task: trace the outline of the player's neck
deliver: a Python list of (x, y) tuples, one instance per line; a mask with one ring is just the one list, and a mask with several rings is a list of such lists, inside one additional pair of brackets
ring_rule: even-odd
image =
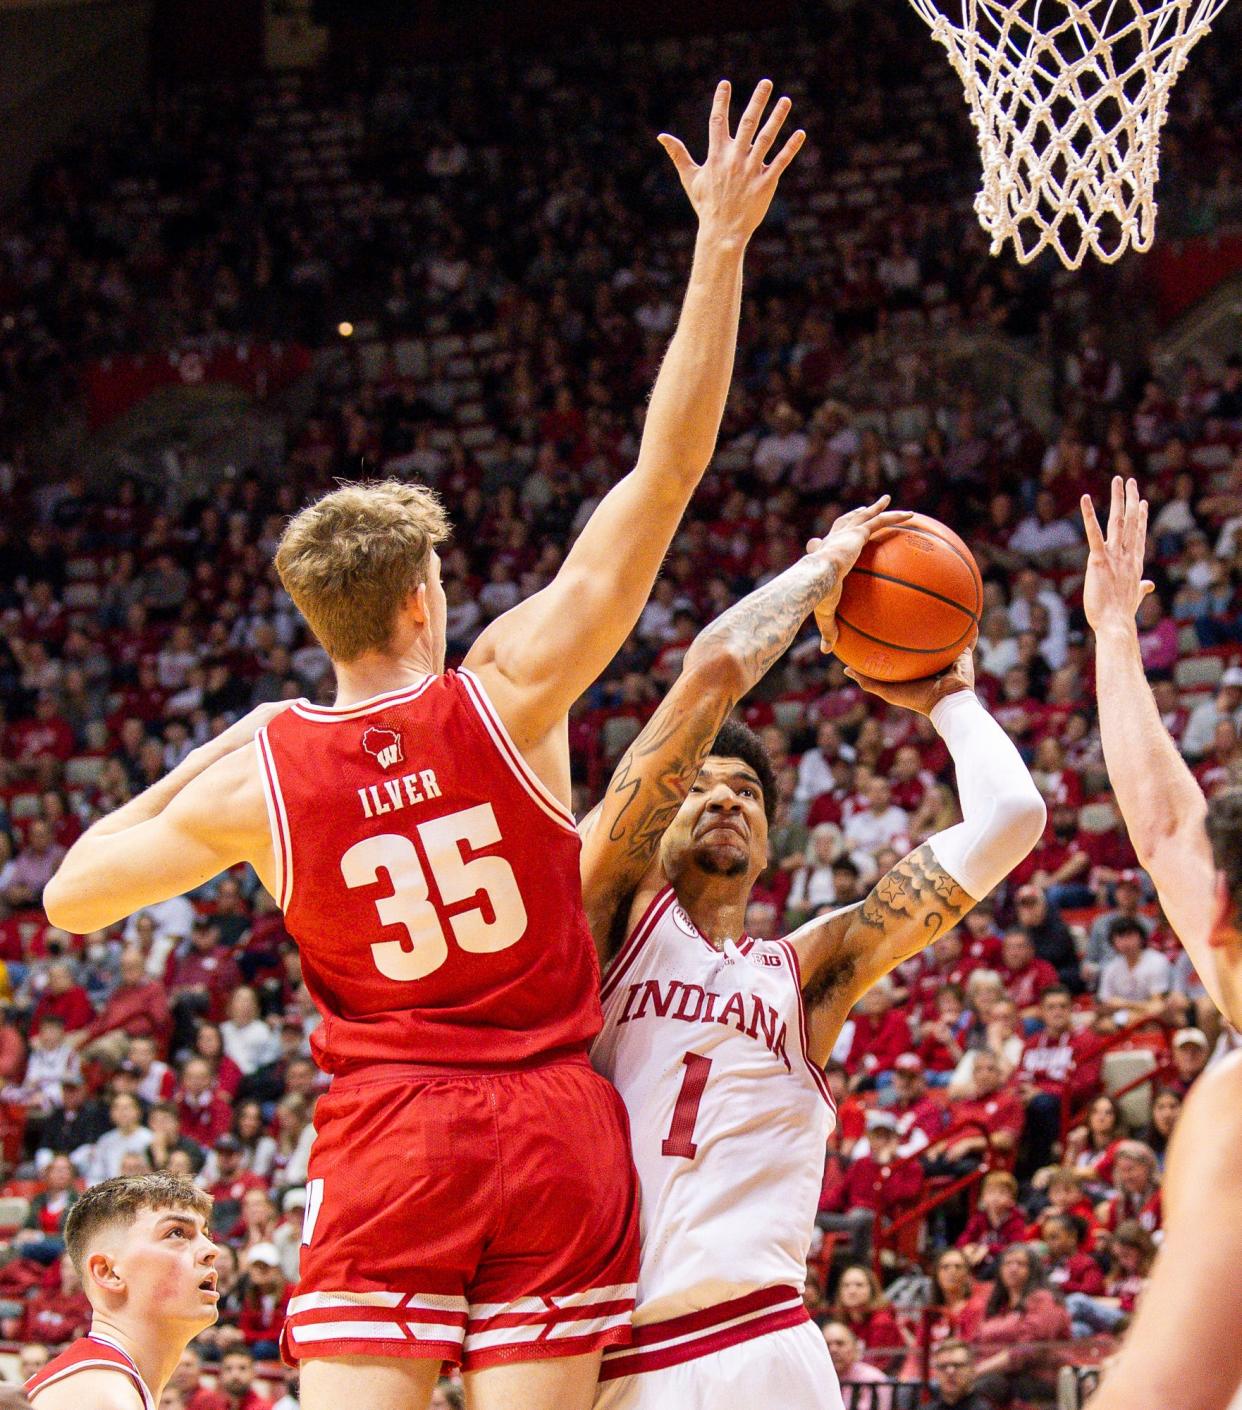
[(131, 1358), (157, 1405), (165, 1387), (172, 1376), (189, 1341), (189, 1336), (179, 1337), (171, 1333), (167, 1325), (109, 1316), (96, 1310), (92, 1318), (91, 1333), (108, 1339), (120, 1346)]
[(417, 684), (429, 675), (437, 674), (430, 644), (420, 639), (412, 643), (407, 651), (397, 656), (368, 653), (347, 664), (334, 663), (337, 686), (334, 704), (338, 708), (352, 706), (379, 696)]
[(746, 909), (749, 887), (739, 896), (736, 878), (720, 877), (694, 872), (679, 879), (676, 888), (677, 898), (701, 934), (719, 948), (727, 940), (739, 940), (744, 933)]

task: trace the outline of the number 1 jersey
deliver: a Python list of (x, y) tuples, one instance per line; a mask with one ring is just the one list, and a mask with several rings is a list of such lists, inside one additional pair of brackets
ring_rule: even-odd
[(274, 847), (276, 898), (300, 951), (303, 980), (324, 1020), (312, 1037), (314, 1056), (332, 1074), (375, 1062), (413, 1062), (471, 1069), (504, 1067), (586, 1047), (601, 1027), (598, 962), (582, 905), (579, 869), (580, 842), (573, 817), (522, 759), (475, 675), (464, 670), (427, 678), (418, 684), (347, 707), (321, 707), (300, 700), (261, 731), (255, 741)]

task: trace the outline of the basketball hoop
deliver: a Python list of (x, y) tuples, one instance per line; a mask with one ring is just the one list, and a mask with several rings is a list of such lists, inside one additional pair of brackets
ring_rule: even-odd
[(961, 81), (982, 152), (983, 183), (974, 205), (995, 256), (1010, 239), (1018, 261), (1026, 264), (1050, 246), (1069, 269), (1078, 269), (1089, 250), (1109, 264), (1130, 248), (1145, 252), (1154, 240), (1160, 132), (1166, 118), (1169, 95), (1192, 47), (1206, 32), (1226, 0), (943, 0), (946, 9), (962, 17), (956, 22), (938, 8), (936, 0), (910, 0), (948, 54)]

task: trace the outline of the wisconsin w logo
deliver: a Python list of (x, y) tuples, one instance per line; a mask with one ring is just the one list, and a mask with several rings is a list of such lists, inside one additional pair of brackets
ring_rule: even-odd
[(364, 752), (376, 758), (380, 765), (386, 770), (403, 761), (402, 739), (399, 733), (388, 728), (369, 727), (360, 741)]

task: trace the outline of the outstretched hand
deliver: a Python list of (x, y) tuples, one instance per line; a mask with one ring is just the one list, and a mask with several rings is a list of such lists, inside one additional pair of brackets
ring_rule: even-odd
[(709, 125), (708, 153), (702, 165), (696, 164), (679, 138), (664, 132), (657, 138), (673, 162), (704, 233), (745, 243), (762, 221), (774, 195), (779, 178), (803, 144), (806, 134), (801, 128), (793, 133), (770, 163), (764, 163), (792, 106), (787, 96), (779, 99), (761, 130), (759, 124), (774, 87), (767, 78), (758, 84), (732, 136), (729, 131), (730, 82), (722, 80), (716, 89)]
[(845, 577), (854, 566), (866, 543), (878, 531), (904, 523), (911, 517), (910, 511), (887, 510), (891, 498), (887, 493), (871, 504), (857, 508), (839, 516), (825, 538), (813, 538), (807, 545), (807, 553), (824, 553), (830, 555), (838, 569), (834, 585), (815, 609), (816, 622), (821, 634), (821, 651), (828, 654), (834, 649), (838, 634), (836, 616)]
[(862, 688), (890, 704), (929, 716), (937, 703), (947, 696), (959, 691), (974, 691), (975, 679), (972, 649), (967, 649), (961, 653), (951, 665), (935, 676), (907, 682), (884, 682), (865, 676), (850, 667), (845, 668), (845, 674)]
[(1133, 623), (1139, 605), (1155, 585), (1143, 577), (1148, 505), (1140, 496), (1137, 482), (1132, 478), (1124, 482), (1116, 475), (1111, 483), (1111, 500), (1107, 534), (1101, 530), (1091, 498), (1083, 494), (1081, 504), (1089, 551), (1084, 588), (1084, 610), (1089, 623), (1096, 632), (1109, 619)]

